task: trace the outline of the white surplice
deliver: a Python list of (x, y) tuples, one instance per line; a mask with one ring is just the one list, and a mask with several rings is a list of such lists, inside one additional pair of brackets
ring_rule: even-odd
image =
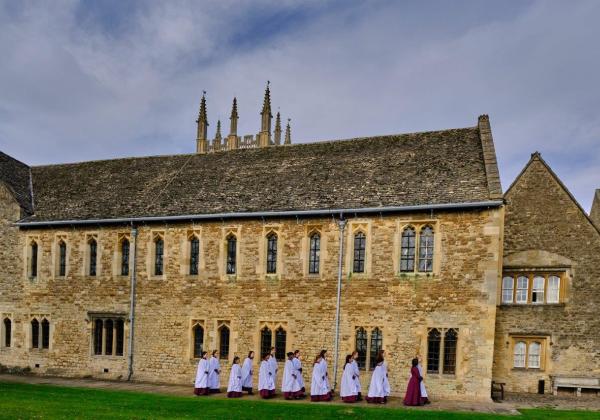
[(275, 390), (275, 385), (273, 373), (271, 370), (272, 366), (268, 361), (263, 360), (260, 365), (259, 374), (258, 387), (259, 391), (262, 390)]
[(195, 388), (208, 388), (208, 382), (209, 364), (207, 360), (203, 358), (201, 358), (198, 364), (197, 373), (195, 383)]
[(241, 369), (242, 377), (242, 386), (246, 388), (252, 388), (253, 384), (253, 370), (252, 372), (253, 364), (253, 359), (247, 358), (246, 358)]
[(368, 397), (371, 398), (377, 397), (381, 398), (386, 397), (390, 395), (390, 388), (388, 379), (387, 374), (387, 368), (384, 363), (379, 363), (375, 368), (373, 372), (368, 392)]
[[(428, 395), (423, 380), (421, 380), (420, 383), (420, 388), (421, 398), (428, 398)], [(419, 373), (420, 376), (423, 377), (423, 372), (421, 364), (419, 363), (417, 366)]]
[(295, 392), (300, 391), (301, 387), (298, 381), (298, 373), (294, 365), (293, 360), (287, 360), (285, 364), (284, 369), (282, 383), (282, 392)]
[(296, 371), (297, 378), (301, 389), (305, 387), (305, 385), (302, 373), (302, 364), (298, 357), (294, 357), (292, 361), (293, 361), (294, 367)]
[(351, 362), (356, 379), (355, 379), (358, 392), (360, 392), (363, 390), (362, 389), (360, 381), (360, 370), (357, 361), (353, 359)]
[(327, 364), (323, 358), (313, 366), (313, 372), (311, 386), (311, 396), (317, 396), (329, 394), (330, 390), (329, 383), (327, 375)]
[(357, 396), (360, 391), (360, 384), (359, 379), (356, 375), (353, 364), (350, 362), (345, 365), (342, 376), (340, 392), (340, 397), (346, 397)]
[(233, 364), (231, 368), (230, 376), (228, 385), (227, 392), (242, 392), (242, 370), (239, 364)]
[(210, 389), (218, 389), (220, 386), (220, 376), (219, 372), (221, 367), (219, 361), (215, 356), (211, 356), (209, 363), (209, 377), (208, 381)]

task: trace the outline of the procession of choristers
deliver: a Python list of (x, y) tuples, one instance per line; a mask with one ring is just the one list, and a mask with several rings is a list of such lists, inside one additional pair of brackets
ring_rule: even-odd
[[(203, 351), (199, 360), (193, 394), (200, 396), (220, 392), (220, 377), (221, 369), (217, 350), (214, 350), (209, 359), (207, 351)], [(254, 367), (254, 352), (251, 350), (241, 366), (239, 357), (234, 357), (230, 372), (227, 390), (227, 398), (240, 398), (245, 391), (249, 395), (253, 395)], [(305, 386), (299, 350), (287, 353), (282, 376), (281, 390), (284, 398), (288, 400), (305, 398)], [(356, 351), (346, 356), (341, 378), (340, 397), (344, 403), (354, 403), (362, 400), (359, 366), (357, 362), (359, 355)], [(366, 399), (367, 403), (386, 404), (391, 392), (389, 382), (387, 366), (384, 359), (384, 351), (380, 350), (377, 355)], [(326, 350), (322, 350), (314, 360), (310, 393), (310, 399), (315, 402), (331, 401), (333, 397), (328, 375)], [(273, 398), (276, 394), (276, 386), (278, 367), (275, 348), (271, 348), (270, 352), (263, 355), (258, 372), (258, 394), (264, 399)], [(403, 401), (406, 406), (417, 406), (429, 403), (428, 395), (423, 381), (423, 369), (416, 357), (412, 362), (407, 390)]]

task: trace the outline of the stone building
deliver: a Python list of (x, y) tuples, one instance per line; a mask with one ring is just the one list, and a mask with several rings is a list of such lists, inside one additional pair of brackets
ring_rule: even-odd
[[(292, 145), (289, 120), (283, 143), (280, 114), (272, 134), (270, 91), (267, 85), (258, 136), (237, 136), (238, 104), (234, 98), (228, 136), (223, 140), (219, 121), (213, 142), (208, 141), (206, 100), (203, 95), (199, 115), (195, 154), (107, 160), (31, 167), (0, 153), (0, 225), (3, 241), (0, 251), (0, 364), (27, 367), (40, 374), (192, 384), (200, 350), (219, 349), (226, 378), (231, 360), (252, 350), (260, 354), (273, 345), (281, 362), (286, 351), (300, 349), (304, 355), (305, 379), (310, 384), (311, 360), (321, 348), (329, 349), (331, 377), (340, 377), (342, 359), (353, 349), (359, 350), (365, 390), (378, 349), (386, 349), (392, 387), (396, 394), (404, 392), (413, 356), (422, 357), (430, 393), (438, 398), (489, 399), (492, 378), (506, 379), (509, 389), (531, 390), (540, 375), (584, 368), (562, 361), (586, 357), (598, 367), (598, 338), (585, 336), (598, 323), (585, 326), (593, 310), (570, 305), (585, 298), (586, 287), (596, 287), (598, 232), (553, 175), (536, 176), (547, 167), (536, 157), (507, 193), (504, 206), (489, 119), (482, 115), (474, 127), (428, 132)], [(535, 275), (541, 267), (543, 274), (560, 276), (559, 303), (517, 306), (503, 302), (503, 278), (511, 273)], [(519, 341), (543, 340), (544, 370), (512, 368), (513, 349)], [(570, 244), (552, 242), (561, 231), (526, 235), (539, 222), (534, 213), (554, 224), (569, 216), (588, 245), (585, 254), (576, 254), (579, 237), (572, 229), (563, 232)], [(518, 210), (531, 205), (531, 195), (540, 197), (556, 213), (537, 209)], [(555, 202), (546, 196), (546, 189), (554, 192)]]

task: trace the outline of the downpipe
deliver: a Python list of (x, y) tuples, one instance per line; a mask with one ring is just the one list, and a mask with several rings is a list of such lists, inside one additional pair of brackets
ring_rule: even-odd
[(137, 276), (136, 278), (137, 255), (137, 238), (138, 232), (137, 228), (132, 228), (131, 233), (133, 244), (132, 250), (133, 252), (133, 257), (130, 262), (132, 262), (131, 277), (129, 323), (130, 327), (129, 329), (128, 352), (128, 374), (127, 381), (131, 380), (133, 373), (134, 347), (134, 335), (135, 315), (136, 293), (136, 284)]
[(337, 293), (335, 327), (334, 356), (334, 381), (333, 390), (335, 390), (337, 386), (339, 351), (339, 340), (340, 320), (341, 298), (341, 292), (343, 272), (344, 235), (345, 228), (347, 221), (343, 217), (342, 213), (338, 221), (339, 233), (339, 251), (338, 270)]

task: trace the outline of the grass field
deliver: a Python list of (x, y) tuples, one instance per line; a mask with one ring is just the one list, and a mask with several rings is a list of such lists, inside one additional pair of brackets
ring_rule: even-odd
[[(62, 387), (47, 385), (38, 385), (7, 383), (0, 383), (0, 418), (77, 419), (163, 419), (186, 418), (251, 419), (308, 419), (353, 418), (364, 419), (485, 419), (498, 418), (492, 415), (469, 413), (458, 413), (437, 411), (394, 409), (379, 407), (365, 407), (302, 403), (293, 404), (274, 401), (229, 400), (221, 398), (207, 398), (179, 397), (142, 393)], [(524, 410), (521, 419), (600, 419), (600, 413), (580, 411)]]

